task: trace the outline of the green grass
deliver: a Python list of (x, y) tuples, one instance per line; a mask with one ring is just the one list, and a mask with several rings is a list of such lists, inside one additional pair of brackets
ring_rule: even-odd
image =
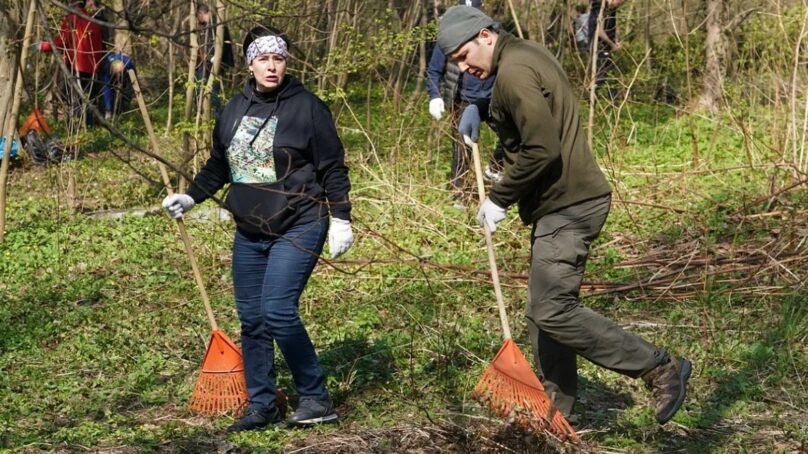
[[(401, 116), (382, 103), (374, 106), (369, 130), (361, 93), (353, 95), (355, 120), (347, 109), (340, 109), (340, 131), (352, 170), (356, 244), (343, 262), (319, 265), (301, 301), (301, 312), (320, 353), (343, 423), (309, 432), (280, 430), (224, 436), (228, 418), (209, 420), (192, 415), (185, 408), (204, 351), (209, 327), (173, 222), (162, 214), (106, 219), (89, 218), (85, 213), (112, 209), (155, 208), (163, 195), (156, 166), (99, 131), (92, 132), (83, 160), (47, 169), (15, 166), (11, 175), (6, 238), (0, 249), (0, 449), (33, 451), (98, 449), (185, 452), (210, 451), (227, 446), (239, 452), (267, 452), (320, 443), (343, 436), (376, 437), (378, 450), (395, 451), (403, 439), (384, 434), (399, 427), (459, 427), (478, 432), (485, 414), (469, 397), (476, 380), (502, 342), (493, 295), (484, 273), (487, 264), (480, 232), (474, 227), (473, 212), (452, 210), (447, 183), (449, 139), (434, 133), (422, 105), (402, 107)], [(661, 428), (654, 422), (642, 384), (581, 361), (581, 412), (587, 450), (719, 452), (776, 452), (803, 449), (808, 438), (803, 416), (806, 408), (806, 288), (787, 285), (788, 276), (771, 272), (770, 286), (782, 289), (777, 294), (737, 292), (731, 284), (710, 278), (694, 296), (677, 299), (645, 298), (638, 292), (585, 299), (586, 304), (622, 323), (633, 323), (632, 331), (696, 363), (688, 401), (671, 423)], [(743, 138), (728, 117), (694, 119), (702, 159), (696, 166), (691, 160), (690, 123), (663, 108), (631, 106), (614, 128), (614, 117), (598, 119), (595, 144), (620, 200), (645, 204), (615, 203), (604, 232), (593, 247), (587, 281), (628, 283), (650, 271), (614, 267), (626, 258), (664, 247), (676, 259), (688, 241), (703, 249), (761, 246), (776, 232), (806, 232), (804, 219), (763, 218), (739, 224), (732, 213), (767, 192), (769, 175), (766, 134), (754, 133), (753, 169), (712, 171), (749, 165)], [(235, 339), (238, 331), (229, 272), (232, 225), (189, 220), (188, 225), (219, 323)], [(513, 277), (527, 272), (529, 230), (511, 214), (495, 237), (502, 272)], [(529, 352), (524, 319), (526, 279), (503, 278), (515, 338)], [(467, 432), (446, 437), (444, 448), (470, 449), (475, 439)], [(806, 193), (797, 191), (780, 199), (781, 207), (805, 207)], [(77, 183), (78, 212), (68, 209), (66, 190), (71, 174)], [(765, 132), (776, 120), (762, 110), (748, 126)], [(522, 437), (492, 438), (518, 451), (533, 452)], [(122, 130), (140, 135), (136, 116), (123, 117)], [(293, 393), (288, 368), (280, 361), (280, 385)], [(166, 155), (176, 160), (178, 139), (162, 139)], [(484, 132), (483, 145), (490, 150), (491, 134)], [(791, 269), (805, 283), (806, 269)], [(164, 111), (155, 110), (155, 124), (161, 124)], [(106, 149), (130, 159), (124, 164)]]

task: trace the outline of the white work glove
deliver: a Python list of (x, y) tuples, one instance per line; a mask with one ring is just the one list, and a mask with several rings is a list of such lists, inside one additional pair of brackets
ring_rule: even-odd
[(185, 194), (174, 194), (168, 196), (163, 200), (162, 205), (167, 211), (170, 216), (175, 219), (181, 218), (183, 214), (193, 208), (196, 202), (189, 196)]
[(481, 226), (487, 225), (491, 233), (496, 232), (496, 224), (506, 218), (506, 209), (499, 206), (488, 198), (486, 198), (479, 210), (477, 215), (477, 219)]
[(432, 98), (429, 103), (429, 112), (432, 117), (436, 120), (440, 120), (445, 109), (444, 101), (440, 98)]
[(348, 251), (353, 242), (353, 236), (350, 221), (332, 217), (330, 220), (330, 226), (328, 236), (328, 243), (330, 255), (332, 259), (336, 258)]
[(466, 145), (470, 146), (474, 143), (478, 142), (480, 135), (481, 119), (478, 107), (474, 104), (469, 104), (464, 110), (458, 123), (458, 130), (463, 137)]

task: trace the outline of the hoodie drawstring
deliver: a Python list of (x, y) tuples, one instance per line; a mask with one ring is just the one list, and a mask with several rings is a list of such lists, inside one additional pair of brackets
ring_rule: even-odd
[(255, 134), (251, 140), (248, 146), (252, 147), (255, 142), (262, 131), (273, 116), (277, 110), (279, 106), (279, 101), (282, 94), (289, 86), (287, 83), (277, 94), (274, 100), (272, 109), (269, 114), (265, 118)]

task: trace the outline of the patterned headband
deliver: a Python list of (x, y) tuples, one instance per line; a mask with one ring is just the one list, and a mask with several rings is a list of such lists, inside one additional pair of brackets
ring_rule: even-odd
[(252, 61), (259, 56), (265, 54), (270, 53), (279, 55), (286, 59), (289, 56), (286, 42), (282, 38), (273, 35), (257, 37), (247, 48), (246, 58), (249, 65)]

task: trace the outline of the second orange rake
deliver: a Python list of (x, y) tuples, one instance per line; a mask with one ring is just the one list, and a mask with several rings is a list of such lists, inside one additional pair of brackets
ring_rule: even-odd
[[(510, 328), (500, 284), (491, 232), (484, 222), (484, 231), (491, 273), (504, 336), (504, 343), (495, 357), (483, 374), (474, 391), (475, 397), (501, 417), (511, 419), (520, 426), (528, 430), (547, 431), (565, 441), (578, 442), (577, 435), (562, 414), (558, 411), (525, 357), (513, 340)], [(478, 144), (472, 143), (472, 153), (478, 190), (481, 204), (485, 199), (485, 193)]]

